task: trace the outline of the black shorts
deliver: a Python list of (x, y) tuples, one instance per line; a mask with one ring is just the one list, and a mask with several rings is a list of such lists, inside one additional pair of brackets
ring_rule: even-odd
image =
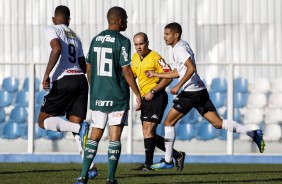
[(187, 114), (193, 107), (196, 108), (199, 113), (203, 116), (206, 112), (211, 111), (216, 111), (216, 109), (213, 104), (209, 97), (208, 91), (205, 88), (204, 90), (192, 92), (188, 91), (182, 91), (173, 101), (174, 103), (173, 108), (178, 111), (184, 114)]
[(86, 118), (88, 98), (88, 83), (85, 75), (68, 75), (58, 80), (53, 82), (52, 86), (49, 93), (44, 97), (43, 103), (41, 107), (41, 111), (54, 116), (61, 116), (66, 115), (67, 119), (71, 115), (79, 117), (83, 119)]
[(140, 118), (142, 122), (143, 121), (159, 123), (161, 122), (164, 112), (168, 102), (168, 96), (166, 92), (167, 91), (161, 90), (163, 91), (156, 92), (154, 95), (153, 99), (150, 101), (148, 101), (143, 98), (142, 99), (142, 103), (141, 114)]

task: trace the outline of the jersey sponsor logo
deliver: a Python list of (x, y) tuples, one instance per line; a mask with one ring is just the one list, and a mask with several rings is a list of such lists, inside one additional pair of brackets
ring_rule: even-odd
[(95, 153), (95, 150), (94, 149), (90, 149), (86, 147), (85, 150), (86, 151), (84, 152)]
[(110, 35), (107, 35), (103, 36), (98, 36), (96, 39), (96, 41), (100, 41), (101, 43), (108, 42), (114, 43), (115, 42), (115, 38), (110, 37)]
[(118, 150), (109, 149), (108, 152), (112, 154), (119, 154), (121, 152)]
[(86, 156), (86, 158), (91, 159), (93, 158), (93, 155), (90, 155)]
[(66, 73), (82, 73), (82, 71), (81, 70), (73, 69), (68, 69), (67, 68)]
[(165, 60), (161, 58), (161, 59), (158, 60), (159, 65), (161, 66), (164, 71), (165, 72), (169, 72), (171, 69), (169, 65), (165, 63), (167, 62), (163, 61)]
[(125, 47), (122, 47), (122, 54), (124, 58), (124, 61), (128, 61), (128, 53), (126, 51)]
[(113, 101), (108, 101), (96, 100), (96, 106), (113, 106)]
[(111, 116), (116, 117), (122, 117), (124, 114), (124, 112), (115, 112), (111, 114), (113, 115)]

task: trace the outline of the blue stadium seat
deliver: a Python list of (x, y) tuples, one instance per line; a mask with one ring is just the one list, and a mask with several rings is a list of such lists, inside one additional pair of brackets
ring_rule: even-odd
[(28, 122), (27, 121), (28, 113), (25, 107), (17, 106), (15, 106), (12, 110), (10, 114), (10, 120), (12, 120), (16, 122), (21, 124), (22, 123)]
[(21, 132), (22, 128), (21, 125), (13, 121), (9, 121), (6, 123), (5, 124), (3, 132), (3, 136), (1, 136), (5, 139), (16, 139), (20, 137), (21, 137)]
[[(43, 129), (39, 127), (40, 126), (36, 123), (35, 125), (34, 123), (34, 139), (37, 139), (42, 138), (46, 131), (46, 130)], [(23, 131), (21, 137), (25, 139), (29, 138), (28, 137), (28, 126), (26, 123), (23, 127)]]
[(224, 106), (226, 102), (226, 93), (215, 92), (213, 91), (209, 93), (210, 98), (213, 103), (215, 107), (215, 108), (219, 108)]
[(45, 94), (46, 96), (48, 92), (44, 90), (42, 90), (37, 92), (36, 92), (35, 96), (36, 100), (35, 98), (35, 102), (37, 105), (41, 105), (43, 101)]
[(248, 92), (248, 80), (246, 78), (238, 77), (239, 78), (235, 78), (234, 83), (234, 90), (235, 92), (246, 93)]
[(4, 122), (5, 122), (6, 118), (6, 114), (4, 109), (0, 107), (0, 124)]
[[(227, 140), (227, 132), (229, 131), (223, 130), (219, 130), (218, 129), (219, 133), (218, 139), (221, 140)], [(233, 139), (238, 139), (240, 135), (241, 134), (233, 133)]]
[(181, 119), (180, 122), (177, 123), (175, 129), (176, 127), (176, 139), (179, 140), (190, 140), (195, 137), (196, 132), (195, 129), (194, 125), (185, 123), (181, 123)]
[(226, 93), (227, 89), (227, 82), (225, 78), (223, 78), (217, 77), (219, 78), (214, 78), (212, 79), (210, 92), (215, 92)]
[(194, 124), (198, 122), (199, 117), (201, 117), (201, 116), (195, 108), (193, 108), (189, 111), (188, 115), (187, 113), (184, 117), (182, 117), (181, 121), (183, 121), (185, 123)]
[(235, 108), (242, 108), (246, 106), (247, 104), (248, 97), (248, 93), (235, 92), (234, 95), (233, 100), (233, 104)]
[(63, 138), (64, 137), (64, 133), (62, 132), (57, 132), (49, 130), (47, 130), (45, 135), (44, 136), (45, 139), (54, 140), (59, 140)]
[(2, 107), (6, 107), (10, 106), (13, 102), (13, 95), (7, 91), (1, 90), (0, 91), (0, 108)]
[(15, 105), (17, 106), (28, 107), (28, 100), (29, 102), (28, 97), (29, 99), (28, 92), (26, 91), (22, 91), (24, 90), (17, 92), (15, 101)]
[[(242, 122), (242, 118), (241, 113), (239, 109), (240, 108), (234, 108), (233, 113), (233, 120), (239, 123)], [(223, 116), (225, 120), (227, 117), (227, 111), (225, 111)]]
[(3, 89), (6, 91), (11, 92), (9, 93), (14, 93), (18, 91), (19, 85), (19, 80), (15, 77), (7, 77), (3, 79), (2, 88)]
[[(22, 90), (29, 91), (29, 78), (25, 78), (23, 84)], [(35, 92), (39, 91), (40, 84), (40, 80), (37, 78), (35, 78), (35, 87), (34, 85)]]
[(197, 127), (197, 139), (200, 140), (204, 140), (204, 141), (213, 139), (217, 137), (218, 135), (218, 131), (217, 129), (213, 127), (213, 125), (208, 122), (208, 121), (204, 119), (204, 120), (201, 121)]

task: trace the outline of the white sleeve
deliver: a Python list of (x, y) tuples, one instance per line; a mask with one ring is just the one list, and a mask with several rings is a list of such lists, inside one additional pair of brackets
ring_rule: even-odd
[(176, 54), (180, 62), (181, 63), (183, 63), (184, 64), (187, 59), (191, 57), (191, 56), (185, 48), (181, 47), (180, 47), (175, 50), (175, 54)]
[(51, 40), (56, 39), (54, 38), (58, 38), (58, 37), (55, 30), (50, 26), (46, 28), (45, 31), (45, 40), (46, 44), (50, 45)]

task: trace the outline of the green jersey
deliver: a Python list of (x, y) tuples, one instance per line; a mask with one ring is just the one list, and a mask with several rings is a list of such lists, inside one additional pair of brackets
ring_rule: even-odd
[(128, 84), (124, 76), (122, 71), (122, 67), (130, 64), (131, 46), (129, 39), (118, 32), (113, 30), (104, 30), (96, 36), (93, 39), (90, 46), (88, 55), (87, 59), (87, 63), (91, 64), (90, 91), (90, 109), (105, 112), (120, 111), (129, 109), (129, 100), (130, 96)]

